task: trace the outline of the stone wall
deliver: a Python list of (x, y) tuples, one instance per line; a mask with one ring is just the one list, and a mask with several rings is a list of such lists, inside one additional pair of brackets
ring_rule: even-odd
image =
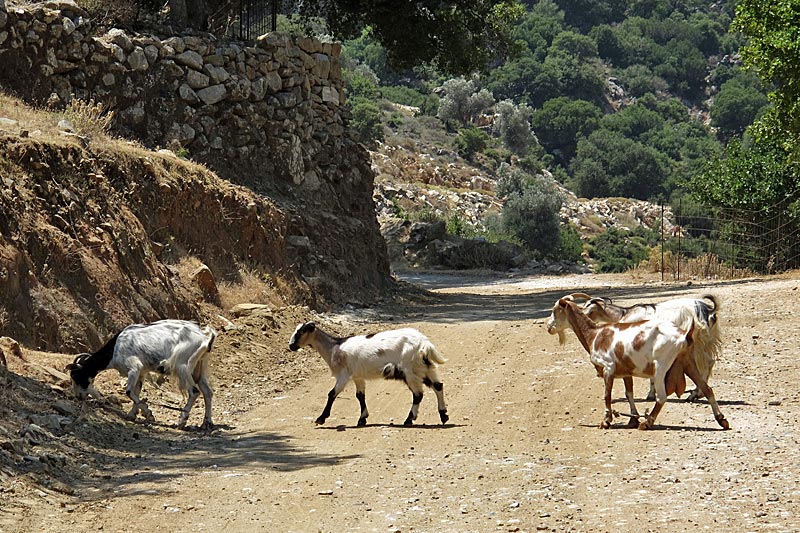
[(375, 217), (372, 191), (374, 178), (367, 151), (355, 141), (346, 126), (350, 115), (345, 102), (339, 57), (341, 45), (276, 33), (267, 34), (250, 43), (223, 41), (207, 34), (157, 35), (119, 30), (100, 31), (82, 8), (70, 0), (57, 0), (22, 7), (0, 0), (0, 86), (34, 103), (60, 108), (74, 98), (104, 102), (115, 114), (114, 132), (141, 140), (147, 146), (184, 150), (195, 160), (207, 164), (221, 176), (269, 196), (288, 213), (290, 221), (287, 253), (322, 296), (333, 301), (371, 299), (388, 284), (388, 259)]

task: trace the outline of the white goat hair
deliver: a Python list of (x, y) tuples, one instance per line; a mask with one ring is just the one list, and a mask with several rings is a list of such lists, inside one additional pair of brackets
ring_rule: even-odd
[(145, 377), (151, 372), (174, 375), (178, 378), (178, 387), (188, 399), (181, 413), (177, 426), (181, 428), (185, 427), (191, 410), (199, 394), (203, 394), (205, 413), (202, 428), (206, 429), (212, 426), (211, 404), (213, 395), (208, 380), (209, 354), (217, 333), (210, 327), (201, 328), (197, 323), (181, 320), (169, 319), (147, 324), (133, 324), (123, 329), (113, 337), (97, 352), (79, 354), (68, 367), (76, 396), (81, 400), (90, 395), (98, 399), (103, 398), (92, 383), (101, 370), (114, 369), (127, 378), (126, 393), (134, 404), (126, 417), (134, 421), (140, 409), (148, 422), (154, 422), (154, 418), (145, 401), (139, 398)]
[(449, 420), (443, 394), (443, 385), (438, 375), (437, 365), (447, 362), (428, 338), (416, 329), (408, 328), (385, 331), (375, 334), (339, 338), (322, 331), (313, 321), (298, 325), (289, 342), (289, 350), (296, 351), (305, 346), (313, 348), (324, 358), (337, 382), (329, 392), (327, 403), (322, 413), (316, 420), (316, 424), (323, 424), (329, 416), (333, 402), (351, 379), (356, 385), (356, 396), (360, 404), (361, 412), (357, 426), (364, 426), (369, 415), (365, 400), (365, 380), (382, 378), (403, 380), (412, 392), (412, 406), (404, 425), (411, 425), (417, 417), (419, 405), (423, 396), (423, 385), (432, 388), (437, 396), (439, 416), (442, 424)]
[(658, 319), (626, 323), (599, 324), (591, 320), (573, 301), (571, 295), (557, 300), (547, 324), (547, 333), (559, 335), (559, 341), (564, 341), (563, 331), (570, 327), (590, 356), (590, 360), (605, 383), (605, 415), (600, 427), (605, 429), (610, 427), (612, 419), (611, 396), (614, 378), (622, 378), (625, 384), (626, 394), (631, 410), (630, 427), (635, 426), (639, 417), (633, 398), (633, 377), (643, 377), (654, 378), (656, 390), (656, 403), (651, 413), (637, 424), (640, 429), (651, 428), (671, 392), (681, 394), (686, 386), (684, 374), (688, 375), (706, 395), (717, 422), (725, 430), (730, 426), (719, 408), (712, 390), (701, 376), (690, 354), (696, 328), (693, 320), (687, 330), (680, 329), (670, 321)]
[[(595, 298), (583, 293), (573, 293), (572, 298), (583, 298), (587, 300), (582, 309), (587, 316), (597, 323), (634, 322), (656, 318), (674, 323), (678, 327), (685, 330), (694, 322), (696, 327), (692, 349), (692, 356), (703, 379), (708, 382), (711, 376), (713, 367), (721, 352), (722, 343), (718, 321), (719, 302), (715, 296), (708, 294), (699, 299), (687, 298), (674, 299), (652, 304), (648, 303), (624, 307), (613, 304), (611, 298)], [(702, 392), (698, 387), (690, 392), (687, 401), (692, 401), (702, 397)], [(655, 391), (652, 380), (647, 400), (655, 399)]]

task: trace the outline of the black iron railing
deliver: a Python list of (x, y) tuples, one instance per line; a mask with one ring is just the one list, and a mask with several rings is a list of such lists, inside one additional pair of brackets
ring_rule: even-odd
[(254, 40), (259, 36), (276, 29), (278, 13), (284, 11), (283, 0), (229, 0), (215, 13), (209, 18), (209, 30), (216, 35), (245, 40)]

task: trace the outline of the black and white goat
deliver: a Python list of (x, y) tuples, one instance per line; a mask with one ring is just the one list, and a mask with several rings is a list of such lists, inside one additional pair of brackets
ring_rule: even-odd
[(411, 425), (417, 417), (419, 405), (423, 397), (423, 385), (432, 388), (437, 396), (439, 416), (442, 424), (449, 420), (443, 394), (443, 385), (438, 375), (437, 364), (442, 364), (446, 361), (427, 337), (415, 329), (408, 328), (385, 331), (375, 334), (339, 338), (322, 331), (314, 322), (307, 322), (297, 327), (289, 342), (289, 349), (295, 351), (307, 346), (314, 348), (327, 363), (336, 381), (328, 396), (327, 403), (322, 413), (316, 420), (316, 424), (323, 424), (329, 416), (333, 402), (352, 378), (356, 388), (356, 396), (360, 404), (361, 412), (357, 425), (364, 426), (369, 415), (365, 400), (365, 380), (382, 378), (403, 380), (411, 391), (413, 396), (412, 406), (404, 425)]
[[(572, 298), (583, 298), (587, 300), (581, 310), (594, 321), (600, 323), (631, 323), (655, 318), (668, 321), (685, 330), (694, 322), (696, 326), (691, 355), (703, 380), (708, 382), (714, 365), (721, 352), (721, 340), (718, 322), (719, 302), (714, 295), (704, 295), (702, 299), (686, 298), (679, 298), (656, 303), (641, 303), (628, 307), (624, 307), (613, 304), (611, 298), (596, 298), (583, 293), (573, 293)], [(689, 395), (686, 401), (692, 401), (704, 396), (700, 388), (694, 388)], [(647, 400), (655, 400), (655, 389), (652, 381)]]
[(191, 410), (199, 394), (203, 394), (205, 413), (202, 428), (207, 429), (213, 425), (211, 409), (212, 391), (208, 382), (209, 354), (217, 333), (210, 327), (201, 328), (197, 323), (182, 320), (168, 319), (149, 324), (133, 324), (120, 331), (96, 352), (79, 354), (67, 368), (71, 376), (74, 392), (80, 400), (90, 395), (98, 399), (103, 398), (93, 385), (96, 375), (102, 370), (115, 369), (128, 378), (125, 394), (133, 401), (133, 406), (127, 414), (127, 419), (134, 420), (140, 409), (148, 422), (154, 422), (154, 418), (145, 401), (139, 398), (145, 377), (151, 372), (177, 376), (180, 391), (189, 398), (181, 413), (177, 427), (185, 427)]

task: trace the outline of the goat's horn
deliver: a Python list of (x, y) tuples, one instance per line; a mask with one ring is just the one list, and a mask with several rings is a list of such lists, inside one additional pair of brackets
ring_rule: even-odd
[(585, 293), (579, 292), (577, 293), (573, 293), (569, 295), (572, 299), (576, 298), (580, 298), (585, 300), (589, 300), (593, 298), (592, 297)]

